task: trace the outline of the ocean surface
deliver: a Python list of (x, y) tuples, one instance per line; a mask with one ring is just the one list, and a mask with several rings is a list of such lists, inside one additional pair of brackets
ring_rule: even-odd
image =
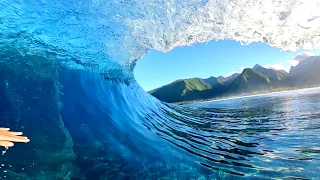
[(167, 52), (176, 47), (208, 42), (212, 40), (234, 39), (245, 44), (252, 42), (262, 42), (287, 50), (295, 50), (301, 48), (320, 49), (319, 26), (320, 1), (288, 0), (275, 0), (271, 2), (262, 0), (210, 0), (152, 0), (148, 1), (138, 0), (57, 0), (53, 1), (41, 0), (0, 0), (0, 127), (8, 127), (15, 131), (20, 131), (31, 140), (28, 144), (18, 143), (0, 156), (0, 179), (17, 180), (85, 180), (128, 179), (292, 179), (318, 179), (320, 175), (319, 155), (320, 151), (320, 92), (317, 88), (273, 94), (180, 106), (164, 103), (156, 99), (143, 90), (134, 78), (133, 72), (136, 62), (152, 49)]

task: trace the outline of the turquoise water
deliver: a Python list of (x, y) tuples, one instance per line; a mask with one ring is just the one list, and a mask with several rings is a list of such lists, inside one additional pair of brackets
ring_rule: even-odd
[[(18, 143), (0, 157), (0, 179), (18, 180), (53, 180), (62, 179), (77, 180), (134, 179), (290, 179), (319, 179), (319, 132), (320, 98), (319, 89), (311, 89), (275, 94), (180, 106), (164, 103), (147, 94), (135, 81), (133, 71), (136, 62), (152, 49), (168, 52), (174, 47), (212, 40), (233, 39), (244, 42), (265, 42), (284, 49), (311, 48), (319, 48), (318, 2), (298, 0), (294, 1), (260, 1), (250, 0), (245, 2), (224, 0), (219, 1), (191, 0), (180, 1), (102, 0), (58, 0), (51, 2), (44, 0), (0, 0), (0, 127), (8, 127), (15, 131), (20, 131), (31, 140), (28, 144)], [(308, 9), (308, 13), (301, 13)]]

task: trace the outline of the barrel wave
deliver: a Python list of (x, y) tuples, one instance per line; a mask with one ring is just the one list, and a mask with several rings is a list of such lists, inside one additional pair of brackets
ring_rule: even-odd
[[(320, 49), (320, 18), (320, 1), (286, 0), (274, 0), (270, 1), (256, 0), (186, 0), (182, 1), (104, 0), (81, 1), (59, 0), (52, 2), (45, 0), (0, 0), (0, 126), (24, 132), (31, 140), (29, 144), (18, 144), (8, 150), (0, 159), (1, 166), (0, 173), (1, 179), (46, 179), (50, 180), (63, 179), (229, 179), (312, 178), (319, 177), (320, 141), (318, 136), (320, 129), (320, 97), (318, 89), (292, 94), (273, 95), (246, 99), (238, 99), (231, 102), (221, 102), (208, 106), (201, 105), (179, 106), (162, 102), (149, 95), (135, 81), (133, 71), (136, 62), (152, 49), (167, 52), (175, 47), (213, 40), (233, 39), (243, 43), (262, 42), (287, 50), (308, 49)], [(308, 106), (303, 107), (291, 105), (302, 97)]]

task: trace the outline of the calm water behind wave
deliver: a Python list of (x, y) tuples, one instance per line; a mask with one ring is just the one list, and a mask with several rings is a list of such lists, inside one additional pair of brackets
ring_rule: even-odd
[(234, 176), (246, 178), (262, 179), (277, 178), (294, 179), (298, 178), (311, 179), (316, 179), (320, 177), (320, 88), (314, 88), (295, 91), (236, 99), (195, 104), (186, 106), (188, 108), (173, 107), (180, 115), (175, 117), (190, 127), (191, 130), (186, 129), (181, 131), (173, 130), (173, 137), (170, 141), (182, 149), (199, 157), (199, 163), (208, 168), (220, 171), (228, 179)]

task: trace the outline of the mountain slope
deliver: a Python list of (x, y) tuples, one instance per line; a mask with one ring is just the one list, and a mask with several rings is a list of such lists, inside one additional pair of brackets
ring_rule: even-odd
[(185, 94), (189, 92), (190, 91), (196, 90), (198, 91), (202, 91), (207, 89), (211, 89), (211, 85), (208, 83), (207, 83), (203, 80), (199, 78), (190, 78), (192, 79), (187, 79), (183, 80), (185, 84), (185, 88), (183, 92), (183, 94)]
[(215, 77), (211, 77), (206, 79), (197, 78), (193, 78), (181, 80), (178, 80), (169, 84), (156, 89), (149, 92), (150, 94), (163, 101), (168, 102), (175, 102), (188, 101), (204, 99), (212, 98), (223, 94), (227, 88), (227, 86), (217, 78)]
[(258, 91), (264, 89), (268, 89), (272, 87), (272, 85), (270, 79), (264, 75), (252, 69), (248, 68), (247, 68), (243, 70), (243, 71), (232, 83), (229, 87), (226, 93), (226, 95), (236, 94), (240, 93), (244, 93), (254, 91)]
[(223, 85), (221, 82), (219, 82), (218, 78), (212, 76), (206, 79), (203, 79), (203, 81), (209, 84), (213, 87)]
[(277, 71), (279, 70), (269, 69), (265, 68), (257, 64), (256, 64), (252, 69), (262, 74), (267, 77), (272, 81), (276, 81), (284, 79), (288, 77), (289, 75), (290, 74), (283, 70), (281, 70)]
[(190, 79), (178, 80), (166, 85), (151, 91), (149, 93), (159, 99), (166, 102), (173, 102), (188, 101), (198, 99), (200, 99), (207, 96), (206, 94), (206, 90), (210, 90), (212, 86), (210, 84), (199, 78), (192, 78)]
[(228, 86), (241, 74), (237, 73), (236, 73), (232, 74), (233, 75), (227, 77), (219, 76), (218, 79), (219, 82), (227, 86)]
[(289, 73), (291, 82), (295, 86), (301, 86), (308, 85), (319, 84), (320, 82), (320, 56), (313, 56), (306, 59), (301, 62), (296, 66), (291, 68)]

